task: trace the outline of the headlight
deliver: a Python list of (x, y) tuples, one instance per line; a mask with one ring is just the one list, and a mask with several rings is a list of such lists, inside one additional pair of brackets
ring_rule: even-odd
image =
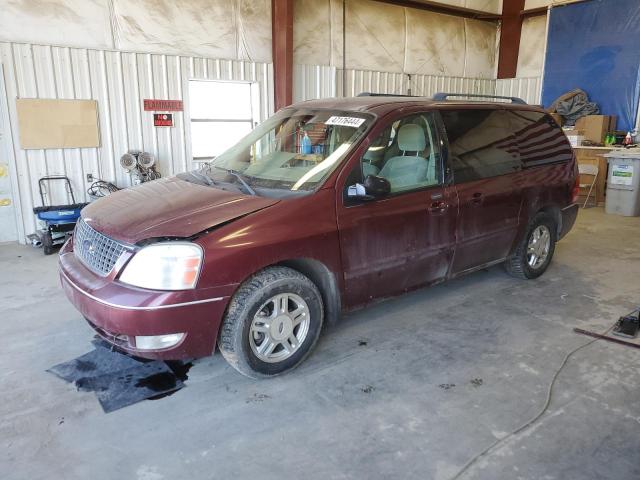
[(120, 281), (132, 285), (144, 288), (162, 290), (184, 290), (194, 288), (198, 278), (203, 256), (202, 250), (197, 244), (165, 242), (151, 245), (143, 248), (135, 254), (126, 266), (120, 277)]

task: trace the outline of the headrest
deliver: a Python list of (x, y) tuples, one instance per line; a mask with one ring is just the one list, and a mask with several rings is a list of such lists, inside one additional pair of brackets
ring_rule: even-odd
[(398, 136), (398, 146), (401, 151), (407, 151), (422, 152), (426, 147), (426, 140), (424, 130), (419, 125), (413, 124), (406, 124), (399, 129)]

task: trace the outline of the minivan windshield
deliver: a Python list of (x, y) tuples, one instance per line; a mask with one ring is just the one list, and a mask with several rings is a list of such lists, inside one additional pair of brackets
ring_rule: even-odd
[(282, 196), (283, 190), (290, 193), (310, 191), (318, 187), (339, 164), (347, 152), (363, 135), (373, 120), (373, 116), (359, 112), (348, 112), (337, 110), (286, 109), (267, 120), (240, 141), (197, 172), (198, 175), (205, 175), (213, 181), (209, 184), (215, 185), (217, 181), (226, 181), (236, 184), (239, 189), (247, 193), (269, 196), (269, 190), (279, 190), (274, 195)]

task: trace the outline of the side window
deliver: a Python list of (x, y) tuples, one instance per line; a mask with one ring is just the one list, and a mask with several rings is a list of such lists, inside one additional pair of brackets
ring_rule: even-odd
[(521, 161), (524, 168), (554, 163), (570, 161), (572, 157), (572, 150), (562, 130), (549, 115), (541, 112), (522, 110), (508, 110), (506, 113), (513, 133), (517, 140)]
[(395, 121), (391, 124), (373, 141), (361, 160), (362, 177), (373, 175), (386, 178), (390, 183), (392, 193), (398, 193), (440, 184), (441, 175), (441, 157), (435, 122), (431, 113), (422, 113), (411, 115)]
[(505, 110), (487, 109), (471, 110), (443, 110), (441, 113), (449, 141), (449, 154), (454, 173), (454, 182), (460, 183), (507, 174), (519, 170), (521, 166), (519, 155), (518, 145), (509, 125), (509, 120)]

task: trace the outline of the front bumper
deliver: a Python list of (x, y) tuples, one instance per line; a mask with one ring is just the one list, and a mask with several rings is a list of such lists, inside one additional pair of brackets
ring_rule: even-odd
[[(229, 298), (235, 286), (229, 285), (220, 287), (182, 291), (152, 291), (122, 284), (112, 277), (103, 278), (90, 271), (73, 254), (71, 242), (67, 242), (61, 251), (59, 266), (61, 283), (66, 296), (102, 338), (120, 349), (140, 357), (167, 360), (203, 357), (213, 353), (218, 332)], [(176, 333), (185, 333), (178, 343), (168, 348), (153, 350), (143, 350), (136, 347), (135, 336), (150, 336), (167, 335)]]

